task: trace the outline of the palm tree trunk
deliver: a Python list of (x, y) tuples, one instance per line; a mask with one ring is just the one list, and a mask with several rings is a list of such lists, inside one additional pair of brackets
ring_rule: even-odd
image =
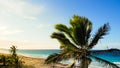
[(83, 57), (80, 68), (88, 68), (88, 64), (86, 59), (84, 58)]

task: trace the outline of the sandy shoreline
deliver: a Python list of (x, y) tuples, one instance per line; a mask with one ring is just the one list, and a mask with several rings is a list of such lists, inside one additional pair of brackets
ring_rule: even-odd
[[(20, 60), (23, 61), (24, 67), (22, 68), (53, 68), (51, 66), (53, 65), (48, 65), (44, 64), (45, 60), (44, 58), (37, 58), (29, 57), (21, 55), (20, 56)], [(58, 64), (54, 65), (58, 67), (54, 67), (57, 68), (67, 68), (67, 65), (61, 64)], [(92, 66), (94, 67), (88, 67), (91, 68), (102, 68), (100, 67), (96, 67)], [(0, 53), (0, 54), (9, 55), (5, 53), (4, 53)]]
[[(51, 65), (44, 64), (45, 60), (44, 58), (37, 58), (31, 57), (20, 55), (19, 54), (19, 58), (23, 63), (24, 64), (23, 68), (51, 68)], [(56, 68), (65, 68), (63, 64), (56, 64), (56, 66), (60, 66)], [(9, 55), (11, 54), (5, 53), (0, 53), (0, 55)]]
[[(45, 60), (46, 59), (41, 58), (37, 58), (29, 57), (22, 56), (21, 60), (25, 62), (24, 64), (27, 65), (27, 68), (52, 68), (52, 65), (48, 65), (44, 64)], [(54, 67), (57, 68), (67, 68), (67, 65), (65, 64), (58, 64), (54, 65), (58, 67)], [(89, 68), (102, 68), (100, 67), (90, 66)], [(26, 67), (25, 66), (25, 68), (26, 68)]]
[(27, 66), (27, 68), (50, 68), (50, 66), (45, 64), (44, 63), (45, 59), (41, 58), (35, 58), (22, 56), (20, 59), (23, 61), (25, 66)]

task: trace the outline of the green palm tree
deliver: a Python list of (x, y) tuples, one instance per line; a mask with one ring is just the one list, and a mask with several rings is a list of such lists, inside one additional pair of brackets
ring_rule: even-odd
[(14, 46), (10, 47), (10, 51), (12, 54), (11, 60), (13, 64), (14, 66), (15, 64), (15, 68), (21, 68), (21, 65), (19, 65), (23, 62), (20, 61), (18, 55), (17, 57), (16, 49), (17, 51), (16, 46), (12, 45)]
[(91, 58), (92, 58), (104, 64), (107, 64), (105, 65), (111, 67), (115, 68), (119, 68), (118, 66), (110, 62), (105, 60), (106, 59), (102, 59), (96, 56), (96, 54), (99, 54), (105, 52), (109, 52), (112, 50), (108, 49), (110, 50), (105, 50), (97, 52), (94, 52), (90, 50), (97, 44), (99, 40), (103, 38), (107, 33), (108, 35), (108, 32), (110, 28), (109, 29), (109, 25), (108, 23), (103, 25), (104, 26), (100, 27), (93, 37), (91, 37), (92, 24), (90, 20), (88, 18), (77, 16), (79, 15), (73, 15), (75, 16), (71, 19), (70, 20), (70, 25), (72, 26), (68, 27), (65, 25), (61, 24), (57, 24), (55, 27), (58, 31), (59, 32), (54, 32), (51, 36), (51, 37), (56, 39), (60, 42), (61, 46), (60, 44), (61, 51), (58, 55), (57, 53), (51, 54), (50, 57), (49, 55), (45, 61), (46, 64), (57, 63), (63, 60), (68, 60), (72, 58), (73, 60), (72, 64), (69, 65), (69, 68), (74, 68), (76, 62), (77, 62), (81, 65), (78, 67), (83, 68), (88, 68), (88, 67), (92, 60)]
[(16, 49), (17, 51), (16, 46), (12, 45), (12, 47), (10, 47), (10, 51), (12, 55), (13, 56), (17, 56), (16, 51)]

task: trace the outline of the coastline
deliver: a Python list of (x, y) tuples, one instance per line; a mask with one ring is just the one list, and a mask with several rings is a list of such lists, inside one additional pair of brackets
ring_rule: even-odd
[(20, 58), (24, 63), (24, 67), (22, 68), (49, 68), (51, 66), (49, 65), (44, 64), (45, 59), (41, 58), (36, 58), (23, 56)]
[[(40, 58), (30, 57), (22, 55), (19, 54), (20, 60), (23, 61), (23, 65), (24, 63), (23, 68), (49, 68), (53, 65), (50, 65), (44, 64), (45, 60), (44, 58)], [(68, 65), (59, 63), (54, 65), (57, 67), (60, 68), (67, 68), (67, 66)], [(0, 52), (1, 55), (11, 55), (7, 53), (5, 53), (3, 51), (3, 53)], [(100, 67), (90, 66), (89, 68), (102, 68)]]
[[(23, 63), (23, 68), (49, 68), (51, 66), (49, 65), (44, 64), (45, 59), (43, 58), (38, 58), (30, 57), (22, 55), (19, 54), (19, 56), (18, 54), (19, 58)], [(0, 55), (11, 55), (8, 53), (3, 52), (2, 54), (0, 51)]]
[[(23, 61), (24, 67), (22, 68), (49, 68), (53, 65), (48, 65), (44, 64), (45, 60), (45, 58), (38, 58), (31, 56), (29, 56), (25, 54), (17, 54), (20, 56), (20, 60)], [(67, 65), (65, 64), (58, 63), (60, 64), (56, 64), (54, 65), (58, 67), (56, 68), (67, 68)], [(91, 64), (89, 67), (90, 68), (104, 68), (106, 67), (99, 66), (95, 66)], [(3, 51), (0, 50), (0, 54), (7, 55), (9, 55), (9, 52)], [(119, 63), (119, 62), (118, 61), (118, 63)], [(96, 64), (96, 63), (95, 62), (95, 64)]]

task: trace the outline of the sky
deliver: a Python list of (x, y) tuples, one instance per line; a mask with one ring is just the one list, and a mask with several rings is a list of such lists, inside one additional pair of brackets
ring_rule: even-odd
[(59, 43), (56, 39), (51, 39), (50, 35), (57, 30), (54, 29), (54, 25), (57, 24), (64, 24), (68, 26), (70, 26), (69, 23), (69, 21), (73, 16), (75, 14), (89, 18), (89, 19), (93, 24), (93, 28), (92, 35), (93, 37), (95, 33), (98, 29), (101, 26), (105, 23), (109, 23), (109, 24), (111, 28), (108, 35), (103, 38), (105, 39), (101, 39), (94, 49), (99, 49), (116, 48), (120, 49), (120, 41), (119, 37), (120, 33), (119, 28), (120, 30), (120, 0), (0, 0), (0, 48), (4, 48), (8, 49), (9, 48), (13, 45), (17, 46), (18, 49), (59, 49), (60, 44)]

